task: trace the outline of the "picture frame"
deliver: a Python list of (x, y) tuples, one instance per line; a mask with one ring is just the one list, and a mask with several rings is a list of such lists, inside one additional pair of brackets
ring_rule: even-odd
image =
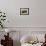
[(29, 8), (20, 8), (20, 15), (29, 15)]

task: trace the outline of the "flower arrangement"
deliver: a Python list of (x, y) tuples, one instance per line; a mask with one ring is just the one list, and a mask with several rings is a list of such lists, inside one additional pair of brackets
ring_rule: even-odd
[(4, 12), (0, 11), (0, 27), (3, 28), (4, 27), (4, 23), (6, 19), (6, 16)]

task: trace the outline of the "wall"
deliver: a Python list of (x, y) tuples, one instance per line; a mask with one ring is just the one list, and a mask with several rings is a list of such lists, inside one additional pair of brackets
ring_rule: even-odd
[[(9, 30), (9, 28), (14, 30), (17, 31), (23, 31), (19, 33), (23, 34), (22, 35), (26, 33), (26, 34), (31, 31), (42, 31), (46, 31), (46, 0), (0, 0), (0, 9), (5, 12), (6, 12), (7, 18), (7, 22), (5, 24), (6, 28), (7, 26)], [(20, 16), (20, 8), (29, 8), (30, 9), (29, 12), (30, 14), (26, 16)], [(23, 33), (24, 30), (25, 33)], [(25, 32), (26, 31), (28, 32)], [(45, 33), (46, 33), (46, 32), (45, 32)]]
[[(6, 25), (8, 27), (46, 27), (46, 0), (0, 0), (0, 8), (1, 10), (6, 12), (7, 17), (8, 21)], [(29, 9), (30, 13), (28, 17), (28, 15), (26, 16), (20, 16), (20, 8), (29, 8), (30, 10)]]

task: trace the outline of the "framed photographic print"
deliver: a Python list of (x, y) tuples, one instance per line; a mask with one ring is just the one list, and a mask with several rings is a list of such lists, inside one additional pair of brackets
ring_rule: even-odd
[(20, 15), (29, 15), (29, 8), (20, 8)]

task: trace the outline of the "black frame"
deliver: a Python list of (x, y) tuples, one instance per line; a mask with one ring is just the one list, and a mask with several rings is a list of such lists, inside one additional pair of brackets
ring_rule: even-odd
[[(20, 15), (29, 15), (29, 8), (20, 8)], [(23, 12), (23, 13), (22, 14), (22, 12)]]

